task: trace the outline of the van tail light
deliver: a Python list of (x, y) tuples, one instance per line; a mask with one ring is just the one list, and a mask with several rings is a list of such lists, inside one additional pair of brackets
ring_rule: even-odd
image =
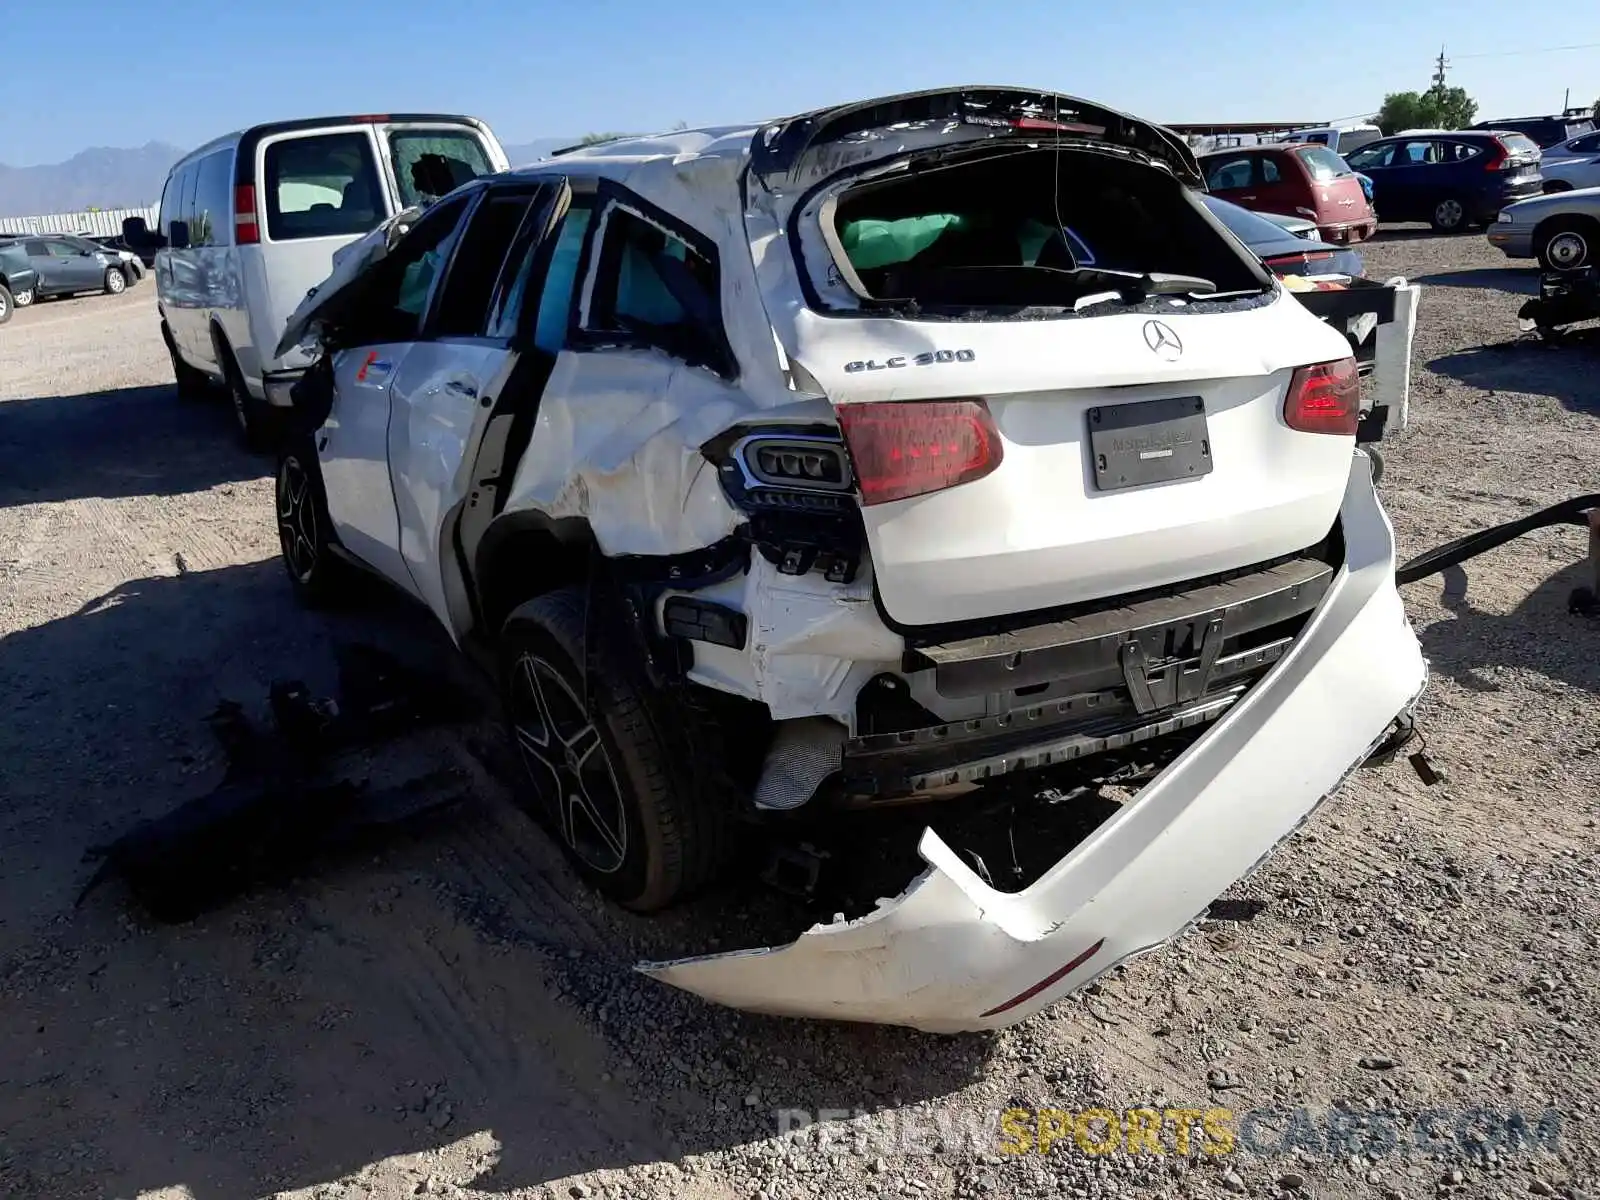
[(1498, 139), (1491, 139), (1492, 148), (1482, 168), (1487, 172), (1498, 172), (1505, 171), (1511, 168), (1510, 155), (1507, 147)]
[(1002, 442), (986, 403), (979, 399), (954, 399), (923, 402), (883, 402), (840, 405), (838, 411), (840, 425), (851, 453), (864, 505), (880, 504), (941, 490), (979, 479), (993, 472), (1001, 464)]
[(1359, 419), (1359, 379), (1357, 363), (1353, 356), (1332, 361), (1297, 368), (1292, 376), (1284, 406), (1284, 420), (1290, 428), (1301, 432), (1352, 437), (1357, 431)]
[(260, 240), (254, 185), (238, 185), (234, 191), (235, 245), (249, 245), (258, 244)]

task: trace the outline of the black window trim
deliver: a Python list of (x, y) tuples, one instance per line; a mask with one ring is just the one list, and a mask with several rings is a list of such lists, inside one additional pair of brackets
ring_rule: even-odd
[[(605, 179), (596, 181), (593, 211), (585, 235), (576, 302), (571, 308), (565, 348), (580, 352), (651, 349), (690, 365), (702, 367), (731, 382), (739, 378), (739, 362), (728, 338), (722, 293), (723, 267), (716, 243), (700, 231), (622, 185)], [(656, 226), (710, 262), (716, 279), (716, 328), (708, 330), (712, 361), (694, 362), (648, 338), (625, 331), (590, 328), (589, 321), (604, 269), (615, 264), (615, 255), (621, 252), (602, 240), (613, 212), (619, 209)]]
[[(508, 279), (507, 266), (514, 260), (520, 265), (519, 249), (527, 246), (531, 228), (548, 213), (555, 196), (540, 195), (553, 187), (549, 179), (513, 178), (483, 176), (484, 183), (472, 182), (457, 191), (477, 190), (477, 195), (458, 222), (448, 242), (448, 257), (444, 269), (434, 281), (415, 342), (480, 345), (508, 347), (517, 340), (517, 335), (494, 337), (482, 332), (475, 334), (441, 334), (435, 332), (439, 304), (455, 267), (458, 251), (467, 228), (483, 207), (497, 197), (529, 194), (532, 198), (499, 266), (486, 313), (492, 313), (512, 280)], [(436, 202), (440, 204), (454, 199), (457, 192)], [(536, 236), (543, 237), (547, 231), (540, 231)]]

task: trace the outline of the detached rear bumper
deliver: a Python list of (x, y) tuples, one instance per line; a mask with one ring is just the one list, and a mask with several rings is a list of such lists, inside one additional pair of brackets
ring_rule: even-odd
[(719, 1003), (759, 1012), (896, 1024), (942, 1033), (997, 1028), (1019, 1021), (1141, 951), (1160, 945), (1186, 929), (1218, 895), (1260, 863), (1367, 755), (1422, 692), (1428, 671), (1396, 590), (1394, 536), (1375, 494), (1364, 460), (1357, 458), (1341, 509), (1347, 560), (1288, 654), (1208, 731), (1130, 802), (1028, 889), (1011, 895), (989, 888), (935, 833), (925, 830), (918, 849), (929, 868), (901, 895), (856, 921), (816, 926), (787, 946), (640, 965), (645, 973)]

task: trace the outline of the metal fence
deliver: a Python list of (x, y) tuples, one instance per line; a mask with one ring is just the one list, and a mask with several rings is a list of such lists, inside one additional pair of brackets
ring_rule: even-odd
[(148, 225), (154, 227), (157, 220), (157, 207), (144, 208), (100, 210), (21, 217), (0, 217), (0, 233), (84, 233), (100, 236), (120, 236), (124, 218), (136, 216), (143, 217)]

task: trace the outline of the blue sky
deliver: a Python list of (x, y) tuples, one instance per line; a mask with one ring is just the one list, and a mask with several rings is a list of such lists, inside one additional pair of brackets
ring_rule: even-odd
[[(636, 130), (770, 117), (848, 98), (958, 82), (1025, 83), (1081, 95), (1158, 120), (1327, 120), (1375, 110), (1385, 91), (1424, 88), (1442, 39), (1454, 64), (1449, 77), (1479, 98), (1481, 117), (1556, 111), (1568, 86), (1574, 105), (1600, 96), (1600, 24), (1574, 21), (1575, 0), (1392, 0), (1384, 4), (1249, 0), (1203, 4), (1156, 0), (884, 3), (806, 0), (791, 7), (748, 0), (596, 0), (565, 4), (492, 0), (275, 0), (241, 4), (226, 0), (74, 0), (67, 23), (52, 4), (23, 1), (6, 6), (6, 45), (53, 47), (53, 53), (6, 55), (6, 95), (27, 98), (0, 123), (0, 163), (56, 162), (90, 145), (132, 146), (159, 139), (187, 147), (254, 121), (329, 113), (406, 109), (463, 112), (486, 118), (506, 143), (603, 130)], [(1506, 53), (1587, 42), (1589, 47), (1550, 53)], [(71, 48), (79, 37), (92, 39), (94, 51)]]

